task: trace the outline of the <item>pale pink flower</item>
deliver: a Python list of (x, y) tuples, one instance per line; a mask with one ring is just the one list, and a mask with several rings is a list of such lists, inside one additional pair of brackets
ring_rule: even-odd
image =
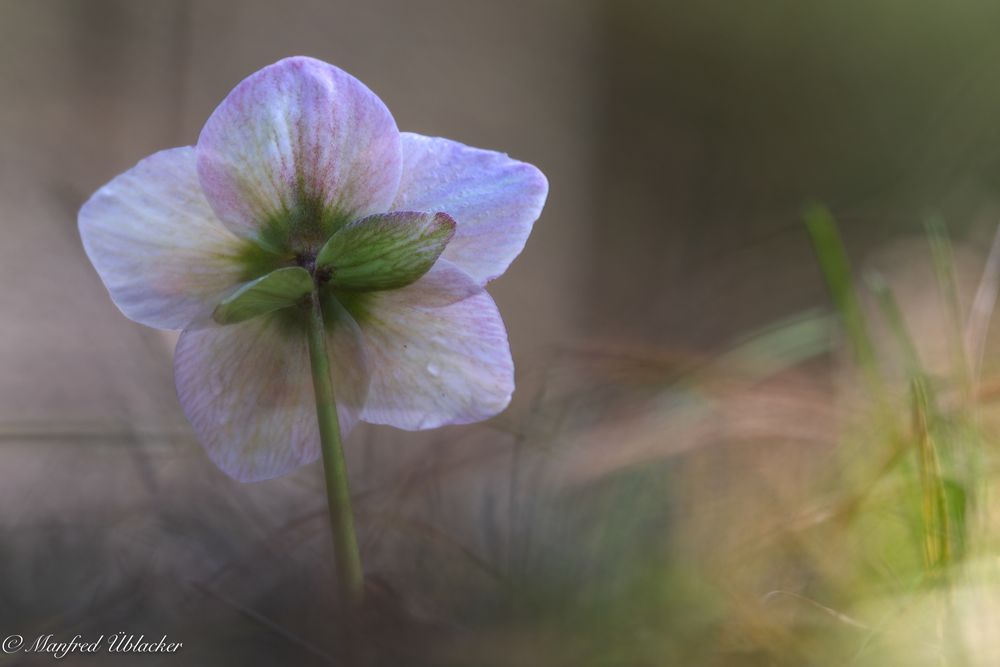
[(240, 481), (275, 477), (319, 458), (319, 440), (302, 306), (287, 299), (319, 284), (341, 427), (345, 435), (358, 420), (416, 430), (485, 420), (506, 408), (514, 388), (513, 366), (504, 323), (483, 285), (504, 272), (523, 247), (547, 195), (547, 181), (539, 169), (496, 152), (472, 148), (450, 140), (400, 132), (383, 102), (358, 80), (334, 66), (310, 58), (294, 57), (277, 62), (242, 81), (210, 116), (195, 146), (170, 149), (152, 155), (99, 189), (79, 211), (79, 225), (84, 247), (118, 307), (128, 318), (155, 328), (181, 330), (174, 361), (177, 394), (184, 412), (214, 463)]

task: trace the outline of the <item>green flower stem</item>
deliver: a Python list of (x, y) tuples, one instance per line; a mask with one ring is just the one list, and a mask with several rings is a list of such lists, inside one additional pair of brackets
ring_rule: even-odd
[(354, 606), (362, 601), (364, 577), (355, 533), (349, 486), (327, 350), (323, 315), (318, 292), (314, 289), (311, 296), (311, 306), (308, 322), (308, 341), (319, 428), (331, 527), (333, 536), (337, 584), (341, 601)]

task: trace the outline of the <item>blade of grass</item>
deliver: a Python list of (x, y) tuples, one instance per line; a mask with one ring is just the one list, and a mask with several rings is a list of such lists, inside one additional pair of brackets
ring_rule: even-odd
[(824, 206), (813, 205), (806, 208), (803, 217), (832, 300), (842, 322), (856, 360), (859, 365), (873, 395), (880, 404), (884, 401), (883, 385), (877, 369), (874, 349), (854, 285), (851, 266), (832, 215)]
[(915, 346), (893, 294), (883, 279), (877, 274), (870, 274), (866, 280), (903, 351), (910, 381), (914, 389), (914, 429), (918, 447), (918, 466), (922, 491), (925, 538), (935, 545), (932, 553), (925, 550), (925, 559), (929, 564), (935, 560), (944, 566), (964, 552), (966, 493), (964, 485), (945, 475), (941, 460), (941, 452), (938, 439), (935, 435), (934, 421), (938, 411), (932, 387), (919, 359)]
[(912, 391), (914, 434), (916, 440), (918, 469), (921, 491), (921, 513), (923, 521), (923, 547), (926, 567), (929, 573), (937, 573), (951, 562), (951, 544), (945, 486), (942, 479), (936, 444), (932, 434), (930, 405), (926, 383), (920, 378), (914, 378), (911, 384)]
[(765, 378), (796, 366), (830, 351), (830, 332), (837, 324), (834, 316), (818, 310), (808, 310), (753, 332), (737, 341), (733, 346), (706, 364), (710, 368), (719, 372), (730, 372), (735, 368), (753, 378)]

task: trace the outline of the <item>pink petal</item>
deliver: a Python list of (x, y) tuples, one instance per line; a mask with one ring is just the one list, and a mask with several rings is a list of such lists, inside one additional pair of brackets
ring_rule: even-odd
[(532, 165), (514, 160), (501, 153), (473, 148), (454, 141), (405, 132), (401, 134), (403, 157), (403, 174), (391, 210), (443, 211), (457, 221), (456, 233), (442, 256), (456, 264), (481, 284), (501, 275), (523, 248), (534, 222), (539, 216), (546, 199), (548, 186), (545, 176)]
[(244, 243), (218, 221), (201, 191), (196, 169), (195, 151), (191, 146), (162, 151), (145, 159), (98, 190), (80, 209), (78, 221), (84, 248), (116, 304), (127, 317), (148, 326), (166, 329), (180, 329), (212, 310), (217, 302), (237, 285), (242, 269), (235, 259)]
[[(276, 477), (316, 460), (320, 455), (318, 429), (306, 336), (285, 313), (259, 317), (229, 326), (187, 330), (181, 334), (175, 353), (174, 366), (178, 397), (183, 410), (211, 459), (225, 472), (239, 481), (255, 481)], [(346, 436), (357, 421), (367, 393), (367, 364), (358, 326), (338, 305), (338, 311), (327, 318), (335, 321), (328, 336), (328, 350), (342, 433)]]
[(354, 77), (329, 64), (306, 57), (287, 58), (256, 72), (240, 83), (217, 108), (204, 126), (198, 141), (198, 171), (207, 196), (218, 215), (237, 235), (256, 238), (266, 224), (279, 220), (296, 225), (320, 212), (339, 224), (370, 214), (386, 211), (398, 186), (401, 167), (400, 136), (390, 112), (375, 94)]
[(352, 306), (362, 330), (371, 370), (370, 390), (361, 418), (365, 421), (414, 430), (480, 421), (501, 412), (509, 403), (514, 387), (512, 361), (505, 328), (492, 298), (469, 276), (446, 261), (440, 260), (426, 275), (412, 285), (396, 290), (369, 293)]

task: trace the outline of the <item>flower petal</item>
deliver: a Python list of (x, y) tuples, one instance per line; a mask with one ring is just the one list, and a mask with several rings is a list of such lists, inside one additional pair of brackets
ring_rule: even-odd
[[(320, 454), (317, 418), (305, 332), (290, 311), (281, 311), (224, 327), (184, 330), (179, 339), (174, 358), (175, 378), (180, 405), (211, 459), (225, 472), (239, 481), (255, 481), (276, 477), (316, 460)], [(358, 325), (341, 309), (328, 313), (328, 347), (342, 433), (346, 436), (357, 421), (367, 393), (367, 363)]]
[(434, 265), (454, 233), (456, 223), (445, 213), (396, 212), (369, 216), (347, 225), (331, 237), (316, 258), (317, 266), (332, 271), (331, 285), (336, 288), (357, 291), (396, 289), (411, 284), (425, 274)]
[(322, 232), (324, 242), (337, 226), (369, 214), (386, 211), (397, 188), (401, 169), (400, 137), (391, 114), (379, 98), (360, 81), (332, 65), (306, 57), (287, 58), (256, 72), (240, 83), (215, 110), (201, 132), (197, 147), (199, 173), (204, 191), (220, 219), (239, 235), (250, 239), (268, 235), (267, 225), (298, 227), (320, 224), (323, 229), (280, 230), (281, 234)]
[(129, 318), (148, 326), (165, 329), (182, 329), (195, 319), (211, 312), (217, 302), (238, 284), (242, 270), (236, 259), (244, 243), (218, 221), (201, 191), (196, 169), (195, 149), (184, 147), (159, 152), (145, 159), (98, 190), (80, 209), (78, 223), (84, 248), (119, 309)]
[[(361, 327), (372, 375), (369, 393), (361, 418), (365, 421), (415, 430), (480, 421), (499, 413), (507, 406), (514, 388), (513, 365), (505, 328), (492, 298), (465, 273), (444, 261), (440, 260), (425, 276), (410, 286), (398, 290), (364, 293), (348, 305)], [(453, 295), (452, 299), (441, 299), (445, 295)]]
[(455, 263), (481, 284), (501, 275), (523, 248), (534, 222), (539, 216), (547, 196), (548, 184), (544, 175), (532, 165), (514, 160), (501, 153), (473, 148), (454, 141), (405, 132), (401, 134), (403, 157), (403, 174), (391, 210), (444, 211), (457, 221), (456, 234), (441, 256)]

